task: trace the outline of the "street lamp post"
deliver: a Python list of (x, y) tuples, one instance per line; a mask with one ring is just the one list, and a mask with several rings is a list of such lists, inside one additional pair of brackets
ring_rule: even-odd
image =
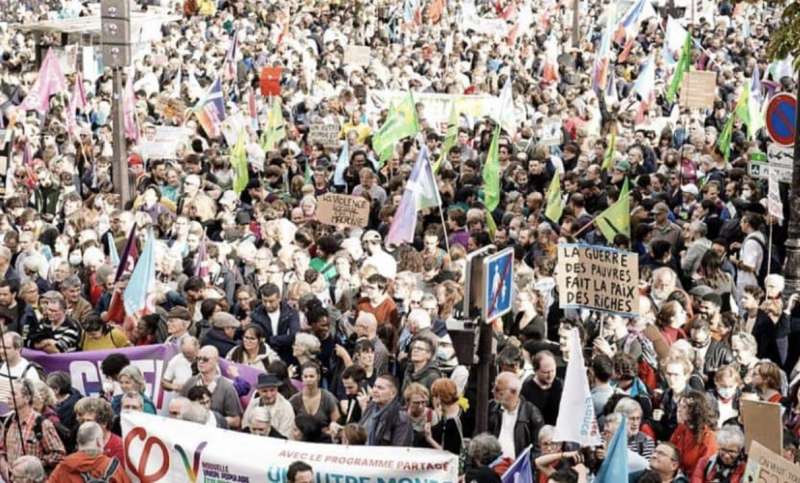
[[(783, 271), (786, 281), (787, 295), (800, 291), (800, 109), (796, 109), (795, 128), (795, 137), (793, 157), (793, 167), (792, 182), (789, 195), (788, 237), (786, 243), (786, 258)], [(796, 81), (797, 97), (800, 100), (800, 81)], [(770, 263), (766, 259), (763, 263)]]

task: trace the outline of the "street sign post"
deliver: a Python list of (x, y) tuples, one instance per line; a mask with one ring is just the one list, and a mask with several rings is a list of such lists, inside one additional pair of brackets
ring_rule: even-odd
[(766, 156), (761, 153), (751, 153), (748, 169), (748, 174), (755, 179), (768, 179), (770, 169), (775, 170), (777, 178), (782, 182), (791, 183), (793, 170), (793, 148), (785, 147), (769, 143)]
[(483, 291), (484, 297), (482, 315), (485, 322), (489, 322), (502, 316), (511, 310), (513, 273), (513, 261), (514, 253), (513, 248), (507, 248), (484, 259), (485, 286)]
[(790, 147), (794, 145), (795, 133), (795, 121), (797, 114), (797, 100), (794, 95), (786, 93), (779, 93), (769, 100), (766, 111), (766, 129), (768, 134), (773, 141), (778, 144), (785, 147)]

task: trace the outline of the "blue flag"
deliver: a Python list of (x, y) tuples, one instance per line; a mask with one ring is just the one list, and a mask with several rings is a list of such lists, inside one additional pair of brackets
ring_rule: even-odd
[(120, 260), (118, 252), (113, 237), (108, 237), (109, 258), (111, 263), (112, 267), (117, 268), (120, 264)]
[(151, 230), (142, 253), (137, 262), (126, 288), (124, 292), (124, 306), (127, 314), (132, 315), (140, 312), (147, 308), (149, 294), (155, 289), (155, 277), (156, 273), (155, 266), (154, 243), (155, 238)]
[(533, 483), (533, 478), (531, 464), (531, 458), (530, 453), (531, 447), (529, 446), (504, 473), (501, 479), (502, 483)]
[(628, 452), (627, 429), (627, 418), (623, 416), (622, 420), (608, 447), (605, 459), (602, 464), (595, 480), (595, 483), (615, 483), (628, 481)]

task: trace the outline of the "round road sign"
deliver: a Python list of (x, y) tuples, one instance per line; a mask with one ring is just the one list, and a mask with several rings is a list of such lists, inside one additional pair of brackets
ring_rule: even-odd
[(797, 111), (797, 101), (794, 95), (786, 93), (779, 93), (770, 99), (766, 111), (766, 130), (772, 140), (776, 143), (780, 145), (789, 147), (794, 145), (795, 135), (795, 126)]

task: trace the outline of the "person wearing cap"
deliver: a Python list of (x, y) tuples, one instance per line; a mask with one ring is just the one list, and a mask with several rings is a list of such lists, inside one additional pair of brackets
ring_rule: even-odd
[(279, 388), (282, 384), (280, 379), (276, 375), (268, 374), (259, 374), (256, 386), (256, 392), (250, 401), (244, 413), (242, 425), (245, 429), (251, 426), (251, 420), (254, 409), (259, 408), (265, 409), (269, 416), (272, 429), (276, 431), (284, 437), (288, 437), (291, 433), (294, 426), (295, 413), (293, 407), (285, 397), (279, 393)]
[(180, 344), (185, 338), (190, 337), (189, 328), (191, 324), (192, 316), (188, 309), (182, 306), (175, 306), (166, 314), (166, 327), (168, 335), (164, 342), (167, 343), (176, 343)]
[(216, 312), (210, 317), (211, 327), (202, 338), (201, 343), (202, 346), (211, 346), (216, 347), (220, 354), (227, 354), (239, 344), (236, 338), (236, 332), (240, 327), (241, 323), (236, 317), (229, 313), (225, 312)]
[(680, 186), (681, 196), (680, 212), (678, 218), (684, 222), (691, 220), (694, 209), (698, 206), (699, 194), (699, 190), (695, 184), (689, 183)]
[(669, 220), (669, 216), (670, 210), (668, 205), (663, 201), (655, 204), (651, 211), (654, 217), (652, 241), (663, 240), (669, 242), (673, 249), (677, 246), (681, 236), (681, 228), (677, 225)]
[(368, 255), (364, 261), (362, 266), (372, 265), (377, 271), (377, 272), (389, 280), (394, 280), (397, 272), (397, 263), (395, 259), (382, 248), (382, 237), (376, 230), (368, 230), (362, 237), (363, 248)]

